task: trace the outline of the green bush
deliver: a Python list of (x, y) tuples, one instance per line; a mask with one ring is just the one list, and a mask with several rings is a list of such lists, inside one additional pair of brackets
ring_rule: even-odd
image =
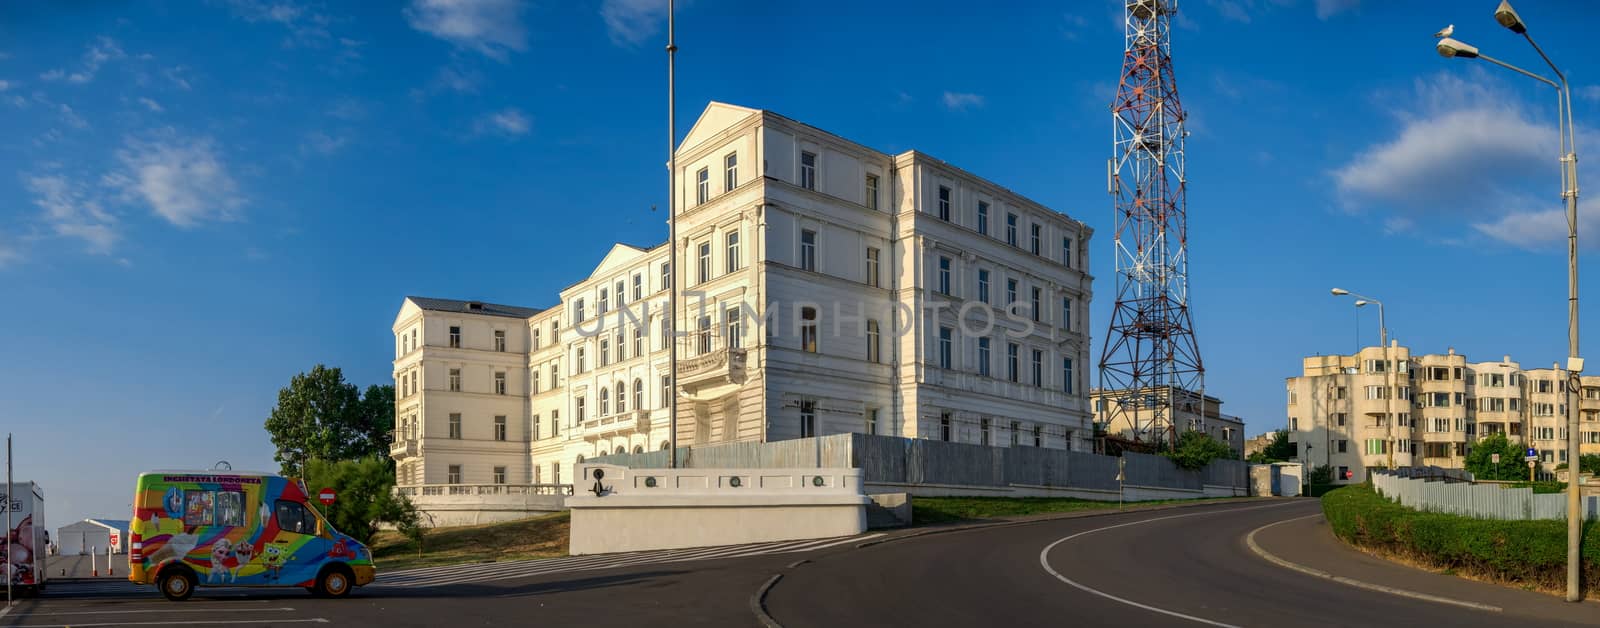
[[(1529, 585), (1548, 590), (1564, 589), (1566, 568), (1566, 522), (1558, 520), (1508, 521), (1482, 519), (1413, 510), (1383, 498), (1369, 485), (1352, 485), (1322, 496), (1323, 513), (1336, 536), (1351, 544), (1422, 563), (1431, 567), (1488, 578), (1496, 581)], [(1587, 523), (1583, 545), (1583, 581), (1590, 583), (1600, 582), (1600, 524)]]

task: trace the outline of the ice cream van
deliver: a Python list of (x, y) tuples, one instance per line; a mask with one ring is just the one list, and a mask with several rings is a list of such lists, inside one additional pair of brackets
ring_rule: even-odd
[(198, 586), (301, 587), (319, 596), (344, 597), (355, 587), (371, 583), (375, 577), (375, 568), (369, 548), (332, 528), (310, 501), (303, 481), (265, 473), (204, 471), (151, 471), (138, 476), (130, 525), (129, 579), (138, 584), (155, 584), (169, 600), (180, 601), (189, 598)]
[[(16, 482), (8, 487), (0, 480), (0, 576), (25, 593), (44, 589), (46, 576), (45, 559), (50, 541), (44, 519), (44, 499), (42, 490), (35, 482)], [(5, 526), (9, 517), (10, 527)]]

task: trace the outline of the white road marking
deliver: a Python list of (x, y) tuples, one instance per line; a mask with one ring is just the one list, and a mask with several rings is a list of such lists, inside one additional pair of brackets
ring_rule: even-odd
[(227, 625), (260, 624), (315, 623), (329, 623), (328, 619), (319, 617), (303, 619), (239, 620), (181, 621), (135, 622), (86, 623), (64, 624), (25, 624), (11, 627), (14, 628), (92, 628), (114, 626), (147, 626), (190, 625)]
[(1330, 580), (1353, 587), (1415, 599), (1437, 603), (1455, 605), (1473, 609), (1494, 612), (1504, 612), (1500, 607), (1433, 595), (1401, 589), (1396, 589), (1336, 575), (1320, 570), (1288, 561), (1266, 551), (1255, 540), (1256, 534), (1268, 528), (1282, 524), (1323, 515), (1319, 513), (1310, 515), (1288, 519), (1264, 525), (1251, 531), (1246, 537), (1246, 545), (1258, 556), (1276, 565), (1311, 576)]
[(1057, 579), (1080, 590), (1127, 605), (1173, 617), (1222, 628), (1242, 628), (1237, 626), (1160, 608), (1124, 598), (1092, 588), (1068, 578), (1054, 569), (1050, 564), (1048, 558), (1049, 552), (1062, 543), (1097, 532), (1179, 518), (1239, 512), (1267, 508), (1272, 508), (1301, 503), (1292, 501), (1283, 503), (1235, 509), (1226, 509), (1166, 516), (1107, 526), (1077, 533), (1058, 540), (1046, 546), (1039, 554), (1039, 561), (1044, 570)]

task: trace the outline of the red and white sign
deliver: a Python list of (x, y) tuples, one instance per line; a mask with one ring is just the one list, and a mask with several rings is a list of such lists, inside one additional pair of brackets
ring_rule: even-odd
[(336, 496), (335, 490), (331, 488), (324, 488), (319, 493), (318, 497), (320, 502), (325, 506), (329, 506), (335, 502)]

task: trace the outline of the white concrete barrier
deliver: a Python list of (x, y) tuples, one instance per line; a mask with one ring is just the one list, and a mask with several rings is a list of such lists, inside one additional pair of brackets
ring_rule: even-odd
[(578, 483), (565, 505), (571, 509), (570, 555), (713, 546), (855, 535), (866, 531), (866, 508), (871, 500), (864, 495), (860, 469), (632, 469), (611, 465), (577, 465)]

